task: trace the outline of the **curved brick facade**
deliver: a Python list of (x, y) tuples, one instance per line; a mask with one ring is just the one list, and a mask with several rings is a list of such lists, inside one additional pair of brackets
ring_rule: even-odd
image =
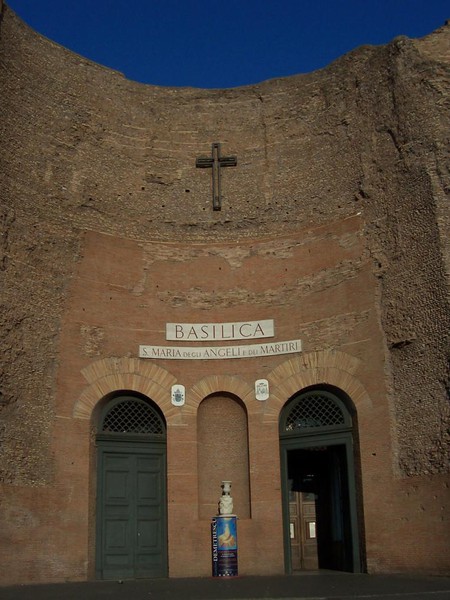
[[(398, 38), (385, 47), (362, 47), (318, 72), (231, 90), (169, 89), (138, 84), (72, 53), (34, 33), (3, 4), (0, 28), (1, 226), (2, 328), (0, 373), (3, 583), (89, 578), (95, 576), (95, 432), (97, 411), (110, 395), (124, 389), (150, 398), (163, 412), (167, 427), (168, 557), (170, 576), (210, 575), (209, 524), (198, 516), (197, 413), (202, 399), (224, 393), (240, 399), (248, 420), (250, 515), (239, 523), (241, 574), (283, 573), (283, 526), (278, 424), (281, 408), (296, 393), (312, 385), (339, 391), (354, 405), (357, 417), (356, 447), (358, 512), (362, 568), (374, 572), (419, 570), (448, 572), (449, 465), (448, 288), (449, 264), (448, 160), (449, 26), (421, 40)], [(165, 323), (225, 323), (275, 319), (275, 341), (302, 339), (302, 354), (223, 360), (147, 360), (138, 358), (139, 344), (177, 345), (165, 339)], [(222, 173), (223, 210), (211, 210), (211, 169), (195, 169), (196, 157), (210, 154), (212, 142), (221, 142), (224, 155), (237, 155), (237, 166)], [(171, 405), (170, 387), (177, 382), (186, 386), (186, 403), (182, 408)], [(253, 383), (262, 377), (270, 382), (270, 399), (256, 402)], [(262, 566), (258, 558), (258, 544), (268, 537), (273, 541)]]

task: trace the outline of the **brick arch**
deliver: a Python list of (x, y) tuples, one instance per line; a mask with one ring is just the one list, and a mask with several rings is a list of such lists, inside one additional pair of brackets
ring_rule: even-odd
[(90, 419), (93, 410), (97, 403), (108, 394), (120, 390), (125, 390), (138, 392), (152, 399), (161, 409), (168, 424), (176, 418), (180, 418), (179, 409), (171, 404), (171, 386), (176, 383), (176, 378), (168, 371), (152, 363), (134, 358), (105, 358), (91, 364), (81, 371), (89, 385), (85, 388), (73, 407), (73, 418)]
[(372, 406), (372, 402), (368, 393), (356, 375), (361, 366), (361, 362), (358, 358), (342, 352), (333, 350), (325, 350), (303, 354), (298, 357), (292, 358), (280, 364), (267, 375), (270, 385), (270, 400), (266, 403), (264, 415), (264, 422), (278, 422), (280, 411), (288, 399), (299, 391), (312, 385), (325, 384), (332, 385), (340, 389), (348, 395), (359, 412)]
[(187, 402), (192, 412), (196, 413), (199, 405), (203, 399), (212, 394), (222, 392), (232, 393), (243, 401), (249, 414), (254, 403), (250, 402), (254, 396), (254, 390), (246, 381), (236, 376), (222, 375), (212, 375), (204, 378), (199, 381), (189, 390)]

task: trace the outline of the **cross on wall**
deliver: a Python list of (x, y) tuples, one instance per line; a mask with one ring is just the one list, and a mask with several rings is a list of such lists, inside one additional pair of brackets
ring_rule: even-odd
[(221, 156), (221, 144), (216, 142), (212, 144), (211, 157), (198, 157), (196, 160), (196, 168), (212, 168), (212, 187), (213, 209), (215, 211), (221, 211), (221, 168), (235, 166), (237, 165), (237, 156)]

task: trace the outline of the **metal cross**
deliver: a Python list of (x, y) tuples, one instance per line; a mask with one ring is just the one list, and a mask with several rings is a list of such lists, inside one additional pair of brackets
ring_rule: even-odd
[(221, 175), (220, 171), (222, 167), (237, 166), (237, 157), (233, 156), (221, 157), (221, 143), (213, 143), (212, 148), (211, 157), (200, 157), (196, 159), (196, 167), (201, 168), (212, 168), (212, 186), (213, 210), (217, 211), (221, 210)]

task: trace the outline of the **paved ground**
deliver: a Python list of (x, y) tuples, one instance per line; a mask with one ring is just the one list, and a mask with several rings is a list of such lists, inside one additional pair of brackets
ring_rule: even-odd
[(160, 579), (117, 582), (90, 582), (24, 586), (0, 587), (0, 600), (185, 600), (230, 600), (283, 599), (336, 600), (358, 599), (365, 600), (450, 600), (450, 577), (391, 576), (381, 575), (361, 575), (338, 573), (319, 572), (292, 576), (189, 579)]

